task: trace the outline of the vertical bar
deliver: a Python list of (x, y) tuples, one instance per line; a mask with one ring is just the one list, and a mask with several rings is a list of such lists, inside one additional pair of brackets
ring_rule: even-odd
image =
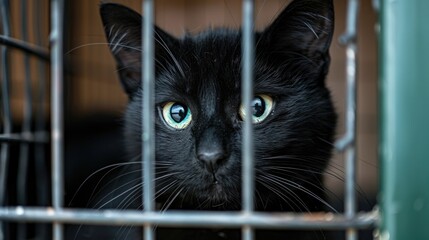
[[(345, 214), (348, 218), (353, 219), (356, 215), (357, 206), (356, 199), (356, 146), (351, 146), (346, 151), (346, 167), (345, 172), (347, 177), (346, 182), (345, 191), (346, 195), (345, 202)], [(357, 240), (358, 237), (356, 229), (350, 228), (346, 230), (347, 240)]]
[[(24, 136), (31, 133), (32, 113), (32, 93), (31, 89), (30, 68), (30, 61), (29, 56), (26, 52), (24, 55), (24, 67), (25, 71), (24, 88), (24, 96), (23, 119), (23, 123), (22, 127), (21, 132)], [(26, 184), (28, 168), (29, 152), (29, 144), (24, 142), (20, 144), (19, 157), (19, 161), (17, 179), (17, 201), (18, 205), (26, 205)], [(21, 32), (22, 40), (26, 42), (28, 41), (27, 8), (27, 1), (21, 0), (20, 4), (21, 6)], [(18, 224), (17, 239), (26, 239), (26, 224), (22, 223)]]
[(381, 16), (380, 65), (381, 69), (380, 96), (380, 103), (381, 117), (380, 121), (381, 197), (381, 214), (382, 218), (381, 239), (403, 240), (407, 239), (429, 239), (429, 139), (429, 113), (427, 105), (429, 101), (429, 71), (427, 58), (429, 54), (429, 16), (426, 12), (429, 8), (429, 1), (413, 0), (383, 0), (381, 6)]
[[(1, 69), (2, 77), (1, 75), (2, 84), (1, 89), (2, 93), (3, 111), (3, 133), (12, 133), (12, 115), (10, 107), (10, 97), (9, 93), (10, 87), (10, 75), (8, 63), (9, 63), (9, 56), (7, 47), (1, 45), (0, 49), (1, 53)], [(1, 143), (0, 162), (0, 206), (5, 206), (6, 188), (6, 179), (9, 154), (9, 143)], [(10, 28), (9, 13), (9, 6), (8, 1), (2, 0), (0, 3), (0, 12), (3, 32), (1, 33), (5, 36), (10, 36), (11, 32)], [(0, 240), (6, 239), (6, 234), (5, 232), (4, 223), (0, 221)]]
[[(243, 135), (242, 158), (242, 196), (243, 212), (246, 214), (251, 214), (254, 208), (253, 194), (254, 192), (254, 160), (253, 137), (253, 126), (251, 110), (251, 102), (253, 99), (253, 78), (254, 73), (253, 69), (254, 61), (254, 26), (253, 22), (254, 6), (253, 0), (243, 0), (243, 14), (242, 47), (242, 61), (243, 65), (242, 70), (242, 101), (244, 104), (245, 114)], [(252, 228), (246, 225), (242, 227), (243, 239), (246, 240), (250, 240), (254, 239), (254, 232)]]
[[(357, 93), (357, 23), (359, 8), (359, 0), (349, 0), (348, 3), (347, 15), (346, 32), (341, 36), (340, 41), (341, 43), (346, 45), (346, 55), (347, 59), (346, 68), (347, 87), (346, 122), (346, 133), (343, 139), (339, 140), (336, 145), (337, 149), (341, 150), (345, 150), (346, 161), (345, 168), (346, 179), (345, 182), (345, 215), (349, 218), (355, 218), (357, 209), (356, 192), (356, 178), (357, 174), (356, 161), (356, 144), (357, 98), (356, 91)], [(346, 231), (347, 240), (356, 240), (358, 236), (356, 229), (351, 228)]]
[[(60, 211), (63, 204), (63, 105), (63, 92), (63, 28), (64, 4), (63, 0), (52, 0), (51, 3), (51, 55), (51, 73), (52, 77), (51, 94), (51, 102), (52, 114), (51, 112), (52, 130), (51, 136), (52, 142), (52, 197), (53, 207), (55, 211)], [(63, 225), (57, 222), (53, 222), (53, 239), (58, 240), (63, 239)]]
[[(25, 83), (24, 86), (25, 90), (24, 99), (23, 124), (21, 132), (24, 136), (31, 133), (32, 113), (32, 95), (30, 74), (30, 61), (29, 56), (26, 52), (24, 55)], [(26, 179), (28, 167), (29, 147), (28, 143), (20, 143), (20, 157), (17, 184), (18, 204), (25, 205), (26, 193)], [(27, 1), (21, 1), (21, 21), (22, 19), (21, 30), (22, 40), (26, 42), (28, 41), (27, 12)]]
[[(46, 91), (47, 82), (46, 77), (46, 66), (43, 60), (39, 59), (38, 64), (38, 74), (37, 101), (38, 105), (37, 112), (35, 118), (36, 123), (35, 126), (36, 133), (45, 133), (46, 129), (46, 109), (45, 105), (47, 100)], [(46, 205), (48, 202), (48, 187), (47, 170), (45, 167), (45, 143), (36, 143), (35, 153), (36, 169), (36, 177), (38, 181), (37, 187), (38, 199), (38, 204), (42, 205)], [(33, 27), (35, 30), (37, 45), (41, 46), (45, 45), (43, 40), (44, 36), (41, 35), (46, 31), (44, 23), (42, 19), (48, 8), (48, 4), (45, 0), (42, 4), (38, 4), (34, 14)]]
[[(143, 29), (142, 44), (143, 54), (142, 58), (143, 62), (142, 67), (143, 78), (142, 81), (143, 90), (142, 107), (142, 130), (143, 154), (142, 165), (143, 169), (142, 174), (143, 174), (142, 178), (144, 182), (143, 187), (143, 204), (145, 213), (154, 211), (154, 169), (153, 165), (154, 161), (154, 152), (155, 148), (154, 133), (154, 75), (154, 28), (153, 24), (154, 18), (154, 4), (153, 0), (144, 0), (142, 5), (144, 16), (144, 20), (142, 25)], [(144, 240), (153, 240), (155, 237), (152, 225), (147, 223), (144, 227)]]
[[(46, 156), (45, 143), (35, 143), (35, 174), (37, 181), (36, 189), (37, 193), (37, 204), (40, 206), (47, 206), (49, 201), (48, 186), (49, 183), (47, 170), (45, 162)], [(47, 98), (46, 86), (47, 82), (46, 75), (46, 66), (44, 61), (38, 58), (38, 77), (37, 84), (38, 82), (37, 91), (37, 107), (35, 119), (35, 129), (36, 133), (45, 133), (46, 129), (46, 112), (45, 105)], [(34, 16), (32, 29), (36, 36), (36, 42), (38, 46), (45, 46), (44, 37), (46, 26), (42, 19), (45, 17), (48, 10), (48, 5), (49, 1), (43, 1), (38, 4), (33, 12), (33, 17)], [(45, 223), (36, 226), (36, 236), (40, 239), (48, 239), (49, 234), (48, 227), (49, 225)]]

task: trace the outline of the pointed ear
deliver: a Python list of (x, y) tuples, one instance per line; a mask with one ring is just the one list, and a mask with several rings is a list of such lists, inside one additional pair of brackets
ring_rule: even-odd
[(287, 6), (275, 20), (261, 35), (263, 43), (269, 46), (271, 52), (279, 53), (292, 52), (302, 55), (310, 60), (320, 66), (320, 60), (329, 62), (329, 48), (333, 34), (334, 26), (334, 13), (332, 0), (294, 0)]
[[(141, 61), (142, 57), (141, 42), (142, 23), (143, 19), (140, 14), (124, 6), (118, 4), (109, 3), (100, 5), (100, 13), (109, 47), (117, 63), (117, 69), (124, 89), (130, 98), (135, 94), (140, 87), (141, 81)], [(167, 51), (176, 47), (178, 41), (167, 33), (155, 26), (155, 58), (160, 59), (160, 61), (164, 61), (168, 55)]]

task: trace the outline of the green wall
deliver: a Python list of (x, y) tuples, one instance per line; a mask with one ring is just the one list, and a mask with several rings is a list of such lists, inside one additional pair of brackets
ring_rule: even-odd
[(404, 240), (429, 240), (429, 234), (429, 0), (382, 0), (380, 20), (381, 25), (380, 44), (381, 61), (380, 102), (381, 117), (380, 122), (381, 196), (380, 200), (382, 219), (381, 239)]

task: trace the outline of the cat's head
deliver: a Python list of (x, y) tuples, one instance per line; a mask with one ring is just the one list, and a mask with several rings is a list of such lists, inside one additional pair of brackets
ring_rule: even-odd
[[(241, 101), (241, 34), (239, 30), (211, 29), (196, 35), (187, 35), (181, 38), (176, 38), (155, 26), (155, 62), (156, 74), (155, 85), (156, 163), (156, 185), (158, 200), (176, 199), (172, 206), (209, 209), (218, 208), (236, 209), (240, 207), (241, 169), (241, 155), (243, 116)], [(308, 196), (309, 204), (322, 195), (321, 177), (331, 155), (336, 119), (329, 92), (324, 84), (329, 65), (329, 48), (333, 33), (334, 18), (332, 0), (295, 0), (283, 10), (270, 26), (255, 35), (256, 50), (253, 110), (255, 163), (258, 206), (267, 208), (274, 203), (284, 209), (300, 211), (306, 208), (302, 204), (290, 203), (296, 201), (305, 202)], [(141, 121), (142, 115), (141, 108), (142, 90), (140, 82), (141, 72), (141, 32), (142, 16), (126, 7), (114, 4), (102, 4), (101, 14), (110, 48), (117, 62), (117, 68), (123, 86), (130, 99), (125, 115), (125, 140), (131, 156), (141, 155)]]

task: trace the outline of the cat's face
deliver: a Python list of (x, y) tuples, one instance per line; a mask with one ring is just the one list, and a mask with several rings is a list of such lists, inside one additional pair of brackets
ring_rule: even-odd
[[(241, 200), (241, 155), (243, 115), (241, 104), (241, 36), (239, 31), (219, 29), (177, 39), (156, 27), (156, 78), (155, 82), (156, 164), (156, 187), (158, 200), (162, 202), (171, 201), (172, 207), (208, 209), (239, 209)], [(324, 82), (329, 64), (329, 47), (333, 30), (333, 10), (331, 1), (309, 0), (293, 1), (268, 28), (255, 36), (256, 50), (253, 109), (255, 165), (257, 204), (259, 209), (288, 210), (300, 211), (314, 208), (311, 201), (320, 202), (323, 198), (321, 175), (330, 157), (336, 120), (329, 93)], [(141, 70), (141, 16), (120, 5), (106, 4), (101, 6), (101, 13), (112, 51), (117, 61), (122, 83), (130, 99), (125, 115), (125, 138), (131, 156), (139, 156), (141, 152), (141, 120), (142, 116), (141, 107), (142, 92), (140, 82)], [(306, 203), (295, 204), (298, 200)]]

